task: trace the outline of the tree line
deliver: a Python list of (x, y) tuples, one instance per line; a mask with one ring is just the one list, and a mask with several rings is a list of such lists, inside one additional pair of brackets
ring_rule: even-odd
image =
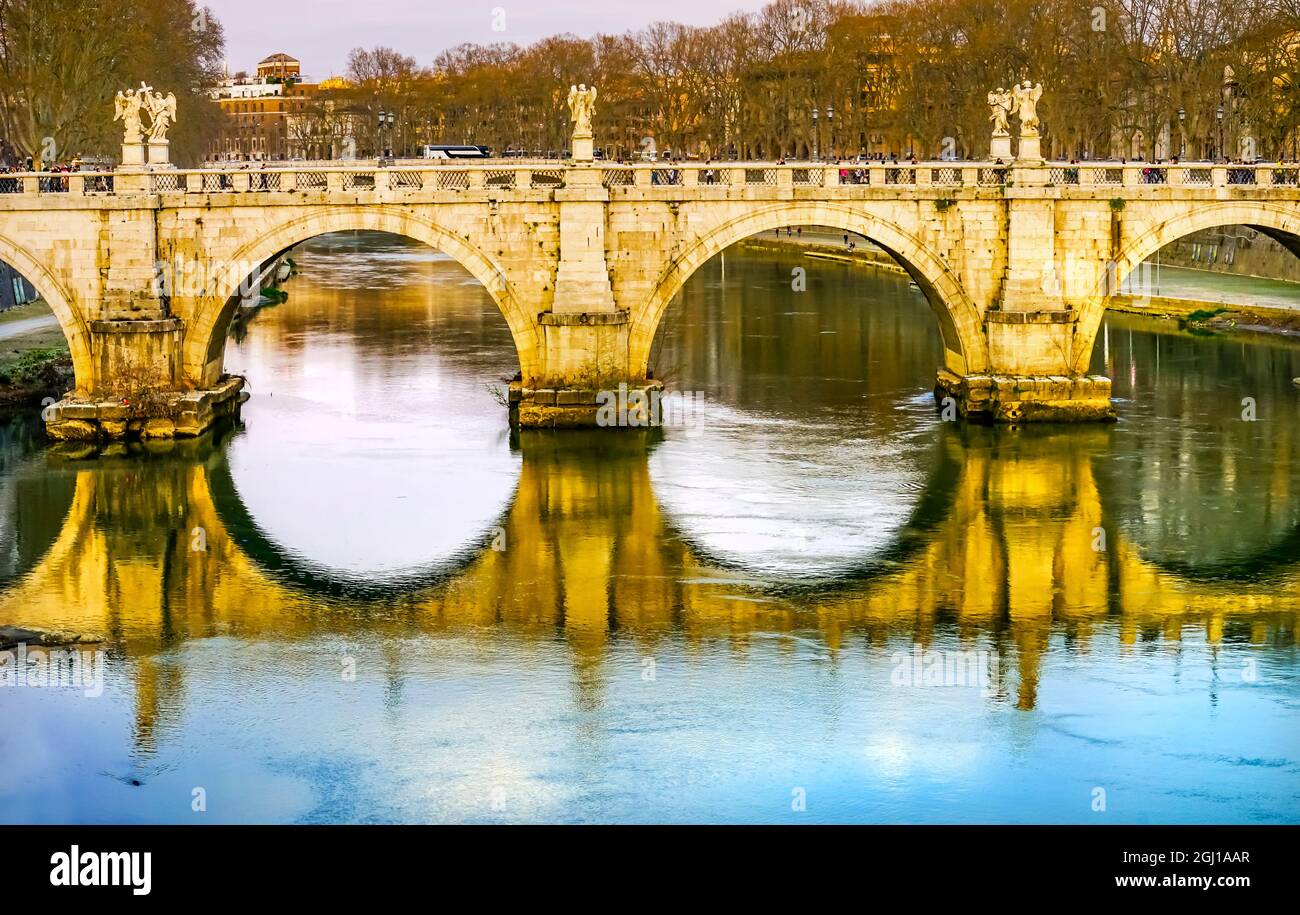
[[(305, 131), (335, 129), (344, 117), (362, 154), (389, 146), (410, 154), (423, 142), (487, 144), (498, 151), (555, 152), (567, 147), (569, 128), (565, 99), (570, 85), (583, 82), (599, 86), (595, 128), (598, 144), (614, 157), (633, 156), (643, 150), (742, 158), (871, 153), (978, 158), (988, 154), (988, 91), (1026, 78), (1043, 84), (1043, 150), (1057, 157), (1199, 156), (1252, 154), (1294, 157), (1297, 119), (1296, 78), (1300, 52), (1300, 0), (1107, 0), (1093, 4), (1062, 0), (776, 0), (756, 14), (733, 14), (714, 26), (696, 27), (666, 22), (621, 35), (555, 36), (530, 44), (466, 44), (439, 53), (428, 67), (388, 48), (356, 49), (349, 58), (348, 86), (321, 94), (303, 121)], [(380, 136), (376, 113), (384, 109), (398, 116), (390, 139)]]
[[(596, 84), (600, 92), (594, 125), (598, 143), (610, 156), (629, 157), (646, 150), (739, 158), (876, 153), (977, 158), (987, 155), (990, 90), (1027, 77), (1046, 88), (1040, 108), (1045, 151), (1056, 157), (1150, 157), (1170, 154), (1295, 157), (1297, 148), (1300, 0), (1103, 0), (1094, 4), (1060, 0), (776, 0), (755, 14), (734, 14), (707, 28), (665, 22), (621, 35), (555, 36), (530, 44), (466, 44), (437, 53), (427, 65), (387, 48), (356, 49), (348, 59), (347, 85), (318, 92), (289, 126), (291, 144), (345, 134), (357, 155), (385, 149), (413, 155), (423, 143), (472, 143), (524, 152), (557, 153), (567, 147), (570, 129), (565, 99), (572, 83)], [(173, 137), (173, 158), (182, 163), (198, 161), (219, 128), (221, 112), (203, 91), (220, 77), (224, 40), (219, 22), (193, 0), (0, 0), (0, 160), (66, 161), (76, 155), (117, 156), (121, 127), (112, 123), (114, 92), (144, 81), (181, 97), (181, 115)], [(378, 126), (380, 110), (397, 115), (390, 134)]]
[(180, 118), (170, 137), (175, 161), (196, 162), (220, 124), (221, 112), (202, 90), (220, 76), (225, 39), (218, 21), (191, 0), (0, 0), (0, 164), (25, 164), (29, 157), (35, 166), (68, 162), (77, 157), (103, 156), (116, 160), (120, 154), (121, 125), (113, 123), (115, 93), (145, 83), (165, 92), (175, 92), (180, 102)]

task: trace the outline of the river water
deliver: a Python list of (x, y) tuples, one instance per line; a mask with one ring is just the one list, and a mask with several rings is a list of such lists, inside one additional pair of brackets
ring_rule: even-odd
[[(227, 368), (248, 375), (252, 397), (238, 427), (196, 442), (93, 454), (47, 448), (30, 417), (0, 425), (0, 623), (104, 636), (103, 686), (0, 685), (0, 819), (6, 822), (1300, 822), (1300, 389), (1300, 347), (1282, 340), (1195, 336), (1122, 315), (1108, 320), (1093, 366), (1113, 377), (1121, 421), (1113, 426), (989, 429), (939, 421), (930, 393), (940, 349), (934, 315), (906, 279), (892, 272), (737, 247), (704, 267), (669, 312), (654, 359), (657, 377), (701, 398), (685, 424), (661, 432), (511, 433), (500, 396), (517, 367), (505, 322), (476, 281), (443, 255), (388, 236), (322, 237), (296, 250), (288, 303), (262, 311), (228, 349)], [(808, 266), (806, 292), (792, 291), (793, 267)]]

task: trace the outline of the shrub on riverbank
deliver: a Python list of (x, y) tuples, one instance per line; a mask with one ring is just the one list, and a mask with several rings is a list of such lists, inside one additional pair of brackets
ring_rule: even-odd
[(73, 384), (73, 368), (69, 351), (64, 347), (48, 347), (22, 351), (12, 358), (0, 360), (0, 405), (15, 405), (38, 402), (45, 397), (58, 397)]

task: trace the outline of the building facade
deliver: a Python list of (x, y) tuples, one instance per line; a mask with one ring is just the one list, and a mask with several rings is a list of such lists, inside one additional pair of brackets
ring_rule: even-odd
[(276, 53), (259, 62), (255, 76), (242, 73), (225, 77), (210, 93), (226, 116), (221, 130), (208, 151), (208, 159), (221, 161), (230, 160), (265, 161), (288, 159), (302, 154), (293, 141), (291, 123), (302, 114), (319, 87), (302, 75), (300, 61), (284, 53)]

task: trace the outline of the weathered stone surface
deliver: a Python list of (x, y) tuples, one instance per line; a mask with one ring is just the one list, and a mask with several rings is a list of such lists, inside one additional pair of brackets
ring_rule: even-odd
[(586, 406), (558, 407), (525, 402), (518, 405), (518, 424), (525, 428), (591, 428), (596, 426), (596, 406)]
[[(129, 439), (155, 440), (197, 436), (209, 429), (217, 420), (237, 412), (245, 397), (242, 378), (228, 376), (210, 390), (154, 393), (148, 400), (149, 407), (117, 401), (96, 402), (66, 400), (52, 406), (47, 411), (47, 433), (58, 441), (117, 441)], [(89, 417), (85, 419), (69, 419), (71, 415)]]
[(99, 438), (100, 433), (97, 424), (83, 420), (67, 420), (47, 423), (46, 432), (53, 440), (74, 442), (81, 441), (93, 441)]
[(555, 402), (557, 406), (578, 405), (594, 405), (596, 402), (596, 396), (597, 392), (593, 391), (577, 390), (563, 390), (556, 392), (556, 397)]
[(1110, 398), (1111, 381), (1103, 376), (1029, 376), (989, 375), (960, 376), (942, 370), (937, 379), (935, 395), (941, 407), (950, 397), (961, 416), (977, 422), (1009, 423), (1036, 422), (1108, 422), (1117, 417)]
[(166, 439), (175, 438), (177, 431), (176, 423), (170, 419), (160, 418), (146, 421), (141, 432), (142, 439)]

